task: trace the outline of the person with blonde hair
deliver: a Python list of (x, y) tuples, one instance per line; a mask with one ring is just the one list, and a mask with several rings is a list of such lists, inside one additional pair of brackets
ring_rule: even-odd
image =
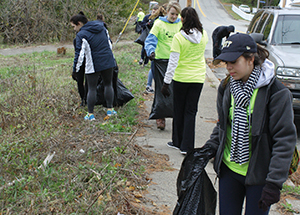
[[(159, 75), (154, 64), (158, 64), (160, 60), (168, 60), (170, 56), (171, 45), (174, 35), (179, 32), (182, 26), (181, 20), (177, 17), (180, 14), (181, 8), (178, 2), (172, 1), (167, 5), (166, 11), (167, 15), (163, 17), (159, 17), (154, 23), (149, 34), (146, 39), (145, 44), (145, 48), (147, 55), (155, 63), (151, 63), (151, 70), (154, 76), (155, 88), (154, 99), (151, 113), (149, 117), (154, 119), (156, 118), (157, 128), (163, 130), (165, 129), (165, 117), (170, 117), (165, 114), (158, 113), (165, 110), (164, 105), (160, 106), (159, 100), (164, 97), (163, 96), (158, 88), (158, 87), (162, 85), (164, 77)], [(155, 111), (157, 116), (161, 116), (159, 117), (155, 117)], [(170, 101), (172, 105), (172, 100), (170, 100)]]

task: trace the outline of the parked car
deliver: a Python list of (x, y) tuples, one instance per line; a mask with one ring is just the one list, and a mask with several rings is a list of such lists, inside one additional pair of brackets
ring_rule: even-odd
[(254, 16), (248, 27), (247, 33), (251, 35), (258, 43), (264, 46), (269, 52), (269, 58), (275, 65), (275, 76), (293, 93), (293, 105), (295, 116), (300, 116), (300, 43), (300, 7), (291, 8), (265, 7), (257, 12)]
[(243, 11), (243, 12), (250, 13), (251, 11), (250, 7), (247, 5), (241, 4), (239, 7), (239, 9)]

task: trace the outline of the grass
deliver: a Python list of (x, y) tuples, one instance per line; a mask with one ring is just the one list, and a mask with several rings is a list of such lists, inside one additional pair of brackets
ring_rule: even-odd
[[(105, 119), (105, 108), (97, 105), (95, 109), (96, 122), (85, 122), (83, 118), (88, 108), (79, 107), (80, 98), (77, 92), (77, 87), (71, 76), (73, 57), (73, 50), (67, 50), (67, 55), (58, 55), (54, 52), (45, 51), (40, 53), (25, 54), (13, 56), (0, 56), (0, 123), (0, 214), (22, 214), (26, 213), (37, 214), (115, 214), (119, 212), (130, 214), (144, 214), (145, 210), (136, 206), (137, 201), (134, 193), (143, 191), (149, 182), (145, 175), (145, 167), (155, 162), (149, 154), (145, 157), (145, 152), (137, 146), (131, 143), (131, 139), (140, 128), (139, 104), (143, 102), (143, 94), (149, 68), (141, 68), (137, 62), (140, 54), (141, 46), (136, 44), (117, 44), (114, 49), (114, 53), (119, 66), (119, 78), (123, 83), (133, 94), (135, 98), (123, 106), (118, 108), (118, 116)], [(55, 152), (54, 157), (44, 170), (40, 168), (46, 156)], [(138, 201), (147, 201), (142, 199)]]
[(232, 4), (224, 3), (222, 3), (224, 7), (228, 14), (230, 14), (234, 19), (239, 20), (244, 18), (241, 17), (233, 11), (232, 10)]

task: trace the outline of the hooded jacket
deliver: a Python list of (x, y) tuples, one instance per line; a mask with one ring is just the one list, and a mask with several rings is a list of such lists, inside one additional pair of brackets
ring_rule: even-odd
[[(251, 146), (251, 155), (245, 181), (245, 185), (263, 185), (267, 182), (275, 183), (280, 189), (288, 176), (288, 172), (292, 157), (295, 148), (297, 135), (295, 126), (293, 122), (292, 96), (290, 91), (279, 81), (274, 77), (274, 66), (271, 61), (267, 60), (262, 64), (262, 72), (256, 86), (258, 90), (251, 119), (252, 130), (251, 131), (252, 139)], [(217, 106), (218, 115), (219, 119), (210, 137), (205, 146), (210, 148), (216, 153), (215, 157), (214, 168), (219, 178), (220, 176), (220, 168), (224, 153), (224, 149), (226, 142), (227, 127), (229, 110), (231, 103), (230, 83), (225, 84), (227, 79), (223, 79), (218, 89)]]
[(166, 74), (165, 73), (164, 83), (170, 84), (173, 78), (175, 81), (189, 83), (204, 83), (205, 79), (206, 70), (206, 66), (204, 54), (206, 45), (208, 41), (208, 37), (206, 32), (203, 28), (203, 33), (202, 33), (196, 29), (191, 29), (189, 34), (187, 34), (182, 30), (175, 35), (172, 42), (171, 48), (171, 52)]
[(73, 72), (78, 72), (82, 64), (85, 56), (86, 61), (85, 66), (85, 74), (89, 74), (97, 72), (111, 68), (115, 66), (113, 54), (111, 48), (111, 43), (107, 34), (107, 30), (104, 26), (103, 22), (95, 21), (90, 21), (81, 27), (80, 31), (77, 33), (76, 38), (75, 56), (74, 59)]
[(222, 38), (226, 37), (226, 39), (228, 38), (231, 31), (235, 31), (234, 30), (232, 27), (228, 26), (220, 26), (218, 27), (213, 31), (212, 36), (213, 41), (214, 45), (216, 43), (220, 44), (222, 40)]

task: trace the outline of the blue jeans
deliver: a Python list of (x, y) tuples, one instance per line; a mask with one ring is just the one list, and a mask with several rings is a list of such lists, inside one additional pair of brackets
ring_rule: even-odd
[(148, 86), (152, 87), (150, 86), (152, 86), (152, 82), (153, 78), (152, 70), (150, 69), (148, 73), (147, 87)]
[(241, 215), (243, 206), (244, 198), (246, 197), (245, 215), (268, 215), (269, 211), (265, 212), (261, 209), (259, 209), (258, 204), (264, 185), (253, 185), (249, 186), (245, 185), (245, 176), (236, 173), (231, 170), (222, 162), (221, 169), (221, 175), (219, 179), (219, 201), (220, 201), (219, 205), (220, 215)]

